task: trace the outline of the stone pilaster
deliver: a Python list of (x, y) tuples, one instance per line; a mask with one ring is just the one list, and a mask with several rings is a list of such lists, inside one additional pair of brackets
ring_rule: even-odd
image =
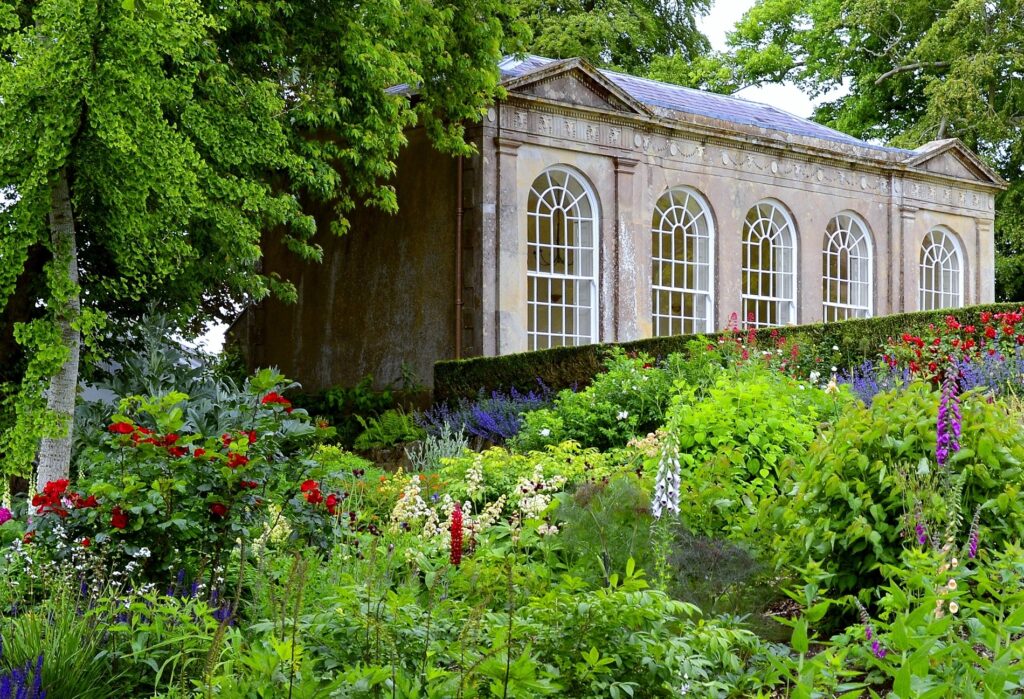
[[(649, 269), (649, 242), (646, 249), (640, 236), (642, 226), (637, 221), (638, 208), (635, 181), (635, 172), (638, 160), (619, 157), (615, 159), (615, 230), (607, 232), (615, 235), (615, 254), (611, 267), (604, 265), (607, 272), (604, 278), (611, 287), (613, 308), (613, 339), (619, 342), (641, 338), (640, 319), (649, 317), (650, 311), (643, 308), (645, 299), (649, 306), (650, 286), (649, 274), (644, 274), (645, 269)], [(642, 261), (645, 257), (648, 261), (645, 268)]]
[(518, 208), (517, 167), (517, 156), (521, 141), (499, 137), (495, 141), (498, 162), (497, 173), (497, 204), (496, 269), (497, 289), (495, 311), (497, 355), (527, 351), (527, 299), (528, 295), (526, 255), (526, 240), (520, 229), (520, 216)]

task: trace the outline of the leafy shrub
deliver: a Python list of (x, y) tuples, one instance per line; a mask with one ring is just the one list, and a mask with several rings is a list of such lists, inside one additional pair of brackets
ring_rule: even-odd
[[(1024, 505), (1019, 497), (1024, 480), (1024, 435), (1019, 426), (1008, 420), (1003, 408), (972, 392), (962, 397), (963, 424), (960, 450), (951, 457), (945, 471), (936, 471), (934, 457), (939, 396), (924, 382), (914, 382), (904, 390), (879, 394), (869, 408), (862, 405), (848, 406), (830, 431), (823, 433), (810, 447), (805, 457), (788, 463), (793, 469), (782, 475), (782, 483), (790, 483), (792, 496), (782, 500), (774, 510), (779, 538), (777, 551), (797, 566), (819, 560), (827, 572), (834, 575), (834, 588), (840, 592), (867, 591), (879, 583), (878, 565), (895, 564), (903, 540), (913, 538), (915, 522), (908, 517), (907, 473), (936, 474), (942, 483), (963, 485), (917, 496), (943, 527), (962, 512), (970, 513), (980, 506), (982, 527), (996, 542), (1024, 535)], [(952, 492), (956, 496), (949, 508), (931, 506)]]
[(374, 389), (374, 377), (368, 374), (352, 387), (335, 386), (316, 394), (301, 394), (296, 396), (295, 405), (304, 409), (312, 415), (324, 418), (337, 430), (337, 440), (343, 446), (352, 447), (356, 439), (366, 427), (359, 420), (379, 416), (385, 412), (396, 407), (397, 399), (394, 389), (390, 386), (379, 390)]
[(361, 416), (356, 417), (363, 430), (355, 440), (354, 447), (358, 450), (367, 450), (385, 448), (422, 439), (426, 434), (424, 430), (416, 425), (412, 415), (397, 409), (392, 409), (384, 412), (378, 417), (372, 417), (365, 419)]
[(651, 359), (645, 356), (630, 357), (616, 350), (605, 363), (606, 370), (595, 378), (592, 384), (580, 392), (566, 390), (559, 393), (551, 408), (525, 413), (523, 427), (513, 443), (515, 449), (521, 451), (534, 450), (571, 439), (585, 446), (605, 449), (624, 446), (634, 436), (652, 431), (661, 425), (671, 396), (674, 391), (675, 370), (682, 361), (673, 362), (670, 366), (655, 367)]
[(695, 533), (713, 536), (732, 531), (751, 543), (763, 543), (758, 520), (754, 517), (762, 500), (774, 501), (785, 486), (780, 484), (779, 471), (784, 460), (803, 453), (814, 440), (820, 420), (850, 401), (842, 394), (829, 395), (816, 387), (803, 384), (764, 367), (750, 366), (739, 371), (722, 374), (715, 385), (701, 401), (691, 401), (684, 393), (676, 398), (665, 425), (680, 459), (680, 520)]

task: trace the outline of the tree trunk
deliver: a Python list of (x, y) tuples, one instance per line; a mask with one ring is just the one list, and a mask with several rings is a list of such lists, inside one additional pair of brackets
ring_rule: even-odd
[(70, 472), (71, 446), (79, 372), (80, 333), (76, 326), (80, 309), (80, 297), (75, 226), (66, 173), (61, 171), (51, 190), (51, 207), (49, 215), (50, 234), (56, 264), (67, 261), (69, 279), (74, 287), (63, 308), (54, 309), (55, 317), (68, 353), (67, 359), (57, 374), (52, 377), (47, 394), (47, 407), (60, 422), (61, 430), (60, 436), (42, 438), (39, 451), (35, 486), (41, 491), (47, 482), (69, 477)]

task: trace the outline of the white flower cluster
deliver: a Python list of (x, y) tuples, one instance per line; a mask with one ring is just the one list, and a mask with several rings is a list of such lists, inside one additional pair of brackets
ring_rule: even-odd
[(467, 471), (465, 479), (467, 494), (471, 500), (475, 500), (483, 496), (484, 492), (484, 485), (483, 462), (482, 455), (478, 454)]
[(655, 482), (655, 491), (651, 506), (651, 511), (654, 518), (660, 518), (663, 512), (667, 510), (675, 515), (679, 515), (680, 487), (680, 465), (677, 445), (671, 439), (666, 441), (663, 447)]
[(558, 527), (555, 525), (546, 523), (539, 526), (537, 530), (538, 534), (543, 537), (553, 535), (558, 533)]
[(522, 479), (517, 483), (516, 490), (518, 497), (518, 507), (526, 519), (539, 517), (550, 504), (553, 494), (561, 490), (566, 481), (565, 476), (557, 475), (545, 480), (542, 466), (537, 465), (531, 477)]
[(391, 515), (391, 529), (396, 532), (404, 524), (411, 524), (425, 518), (430, 514), (431, 510), (423, 499), (419, 474), (413, 474), (396, 503)]

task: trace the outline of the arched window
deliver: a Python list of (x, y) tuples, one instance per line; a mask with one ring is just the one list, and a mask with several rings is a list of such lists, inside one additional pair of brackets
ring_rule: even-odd
[(541, 174), (534, 182), (528, 197), (528, 346), (530, 350), (585, 344), (597, 341), (597, 322), (598, 216), (596, 199), (590, 187), (579, 175), (563, 167), (553, 167)]
[(742, 247), (742, 269), (741, 282), (743, 319), (748, 327), (779, 326), (794, 323), (796, 319), (796, 238), (793, 224), (788, 214), (777, 204), (766, 201), (757, 204), (747, 214), (743, 230)]
[(920, 310), (930, 310), (959, 307), (963, 306), (963, 261), (960, 244), (953, 233), (943, 228), (935, 228), (926, 236), (922, 245), (920, 257), (920, 295), (919, 304)]
[(700, 196), (685, 187), (666, 191), (657, 202), (652, 221), (652, 321), (655, 336), (704, 333), (712, 331), (713, 300), (712, 293), (713, 226), (708, 206)]
[(871, 317), (872, 299), (872, 245), (866, 226), (857, 216), (841, 212), (828, 223), (823, 251), (823, 318), (827, 322), (852, 318)]

